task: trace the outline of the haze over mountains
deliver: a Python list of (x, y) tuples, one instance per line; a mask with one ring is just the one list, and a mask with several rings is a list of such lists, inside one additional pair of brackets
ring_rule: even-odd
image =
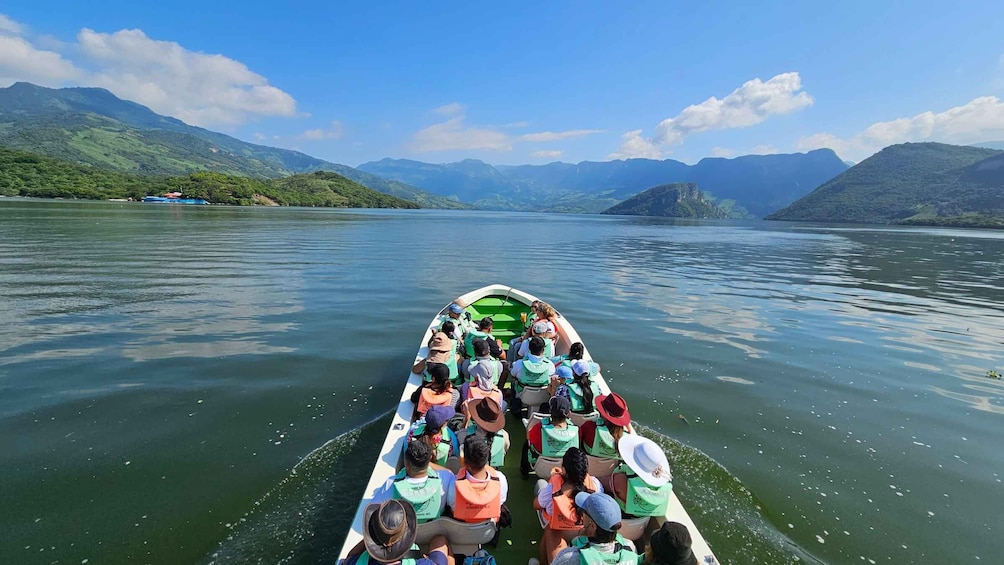
[(754, 216), (762, 216), (784, 207), (849, 168), (831, 149), (821, 149), (802, 154), (751, 155), (731, 159), (706, 157), (693, 166), (674, 160), (633, 159), (572, 164), (558, 162), (542, 165), (495, 166), (473, 159), (444, 164), (434, 164), (402, 159), (385, 159), (360, 165), (358, 169), (380, 176), (400, 181), (443, 196), (451, 197), (480, 208), (521, 210), (538, 209), (571, 212), (600, 212), (651, 187), (674, 182), (697, 182), (703, 191), (712, 195), (718, 204), (740, 216), (744, 210)]

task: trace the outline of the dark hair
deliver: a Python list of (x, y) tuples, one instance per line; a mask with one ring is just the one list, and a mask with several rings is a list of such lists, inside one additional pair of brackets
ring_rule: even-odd
[(591, 379), (588, 371), (582, 375), (574, 375), (573, 384), (577, 384), (582, 392), (583, 401), (586, 412), (593, 412), (593, 399), (594, 395), (591, 386)]
[(474, 352), (476, 357), (483, 357), (488, 355), (492, 352), (488, 340), (480, 339), (475, 339), (473, 342), (473, 346)]
[(528, 348), (530, 354), (537, 356), (542, 355), (544, 351), (545, 345), (544, 339), (538, 336), (534, 336), (530, 338)]
[(623, 437), (625, 428), (624, 426), (616, 425), (601, 417), (603, 424), (608, 430), (613, 438), (615, 442), (615, 449), (618, 441)]
[(429, 374), (432, 380), (427, 386), (438, 394), (442, 393), (450, 389), (450, 380), (449, 382), (450, 373), (449, 369), (445, 364), (439, 363), (428, 363), (427, 366)]
[(579, 360), (583, 359), (584, 355), (584, 346), (582, 342), (576, 342), (570, 345), (568, 356), (568, 360)]
[(616, 539), (617, 531), (621, 529), (622, 523), (617, 523), (612, 531), (605, 530), (597, 524), (594, 534), (588, 538), (590, 542), (601, 543), (613, 543)]
[(485, 438), (479, 437), (477, 435), (471, 434), (466, 437), (464, 441), (464, 453), (466, 466), (473, 471), (477, 472), (481, 470), (488, 464), (490, 457), (490, 448)]
[(559, 408), (554, 400), (558, 396), (554, 396), (547, 404), (549, 416), (549, 420), (552, 425), (554, 424), (563, 422), (568, 420), (568, 414), (560, 409)]
[(456, 325), (451, 321), (447, 321), (442, 324), (440, 330), (452, 339), (456, 339), (454, 335), (456, 329)]
[(425, 442), (419, 441), (410, 441), (405, 450), (405, 461), (407, 465), (416, 469), (423, 469), (429, 466), (432, 456), (432, 450)]
[(480, 320), (478, 324), (479, 330), (484, 330), (493, 328), (493, 321), (491, 317), (485, 317)]

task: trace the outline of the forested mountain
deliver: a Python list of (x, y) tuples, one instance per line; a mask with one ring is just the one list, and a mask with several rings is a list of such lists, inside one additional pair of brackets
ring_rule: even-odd
[(782, 208), (848, 168), (831, 150), (822, 149), (803, 154), (773, 155), (752, 155), (731, 159), (707, 158), (692, 166), (673, 160), (636, 159), (572, 164), (557, 162), (544, 165), (492, 166), (478, 160), (467, 160), (455, 163), (433, 164), (407, 160), (385, 159), (360, 165), (359, 169), (403, 182), (480, 207), (498, 209), (543, 210), (599, 212), (652, 186), (676, 182), (696, 182), (719, 203), (760, 216)]
[(369, 208), (418, 208), (417, 204), (373, 190), (335, 173), (320, 171), (264, 180), (205, 171), (182, 176), (140, 175), (113, 171), (64, 161), (17, 150), (0, 148), (0, 196), (16, 196), (97, 199), (124, 198), (140, 199), (144, 196), (178, 191), (188, 198), (203, 198), (213, 203), (248, 205), (254, 204)]
[(396, 181), (383, 179), (347, 166), (328, 162), (299, 152), (247, 143), (229, 136), (186, 124), (176, 119), (156, 114), (145, 106), (121, 99), (101, 88), (77, 88), (49, 89), (22, 82), (0, 90), (0, 146), (20, 149), (75, 163), (89, 165), (113, 171), (157, 176), (182, 175), (199, 171), (206, 171), (264, 179), (279, 178), (297, 173), (330, 170), (380, 192), (404, 198), (428, 207), (464, 207), (457, 203)]
[(974, 226), (1004, 227), (1004, 153), (991, 149), (935, 143), (908, 143), (888, 147), (858, 164), (788, 207), (767, 218), (781, 220)]
[(633, 197), (606, 210), (603, 214), (654, 216), (684, 218), (729, 218), (729, 213), (710, 202), (694, 183), (672, 183), (651, 188)]

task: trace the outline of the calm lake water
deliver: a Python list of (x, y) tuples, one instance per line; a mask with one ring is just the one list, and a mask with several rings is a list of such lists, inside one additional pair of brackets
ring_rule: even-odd
[(550, 301), (576, 326), (613, 387), (627, 398), (634, 417), (671, 450), (676, 488), (723, 563), (1002, 563), (1004, 493), (1004, 382), (986, 377), (989, 369), (1004, 372), (1004, 235), (998, 232), (682, 221), (586, 216), (465, 212), (254, 209), (0, 199), (0, 563), (314, 563), (335, 556), (386, 425), (421, 334), (433, 313), (458, 294), (494, 281), (513, 285)]

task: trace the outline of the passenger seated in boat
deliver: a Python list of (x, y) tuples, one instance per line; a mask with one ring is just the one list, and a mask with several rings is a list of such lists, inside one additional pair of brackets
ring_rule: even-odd
[(462, 405), (470, 401), (485, 398), (492, 398), (501, 406), (504, 412), (507, 403), (503, 400), (503, 393), (493, 382), (490, 374), (478, 374), (475, 380), (469, 383), (464, 383), (463, 392), (464, 401)]
[[(424, 379), (427, 383), (432, 380), (428, 369), (431, 364), (444, 364), (449, 370), (448, 379), (459, 386), (462, 381), (460, 375), (456, 341), (450, 338), (449, 333), (436, 331), (428, 343), (428, 353), (426, 357), (413, 365), (412, 370), (413, 374), (424, 374)], [(449, 327), (453, 322), (447, 322), (444, 326)]]
[(504, 410), (498, 400), (488, 397), (475, 400), (470, 400), (463, 405), (463, 411), (467, 421), (465, 437), (472, 435), (482, 438), (490, 445), (490, 458), (489, 463), (493, 468), (500, 469), (504, 464), (505, 456), (510, 446), (509, 434), (504, 429), (505, 423)]
[(438, 331), (444, 331), (442, 325), (447, 322), (451, 322), (455, 325), (456, 337), (462, 341), (467, 332), (473, 327), (469, 314), (465, 312), (464, 308), (455, 302), (450, 304), (445, 315), (440, 316), (439, 320)]
[(575, 505), (583, 519), (583, 534), (573, 539), (569, 547), (565, 549), (554, 558), (551, 565), (608, 564), (634, 565), (641, 562), (641, 556), (637, 554), (633, 543), (617, 533), (621, 526), (621, 513), (616, 503), (609, 495), (601, 493), (579, 493), (575, 498)]
[(437, 470), (429, 466), (434, 453), (425, 441), (409, 441), (405, 449), (404, 456), (404, 468), (384, 483), (374, 494), (372, 502), (377, 503), (392, 499), (406, 500), (411, 503), (415, 510), (418, 522), (423, 523), (441, 517), (446, 506), (446, 493), (454, 488), (455, 475), (447, 469)]
[(525, 340), (521, 343), (517, 354), (519, 358), (524, 358), (528, 353), (529, 344), (533, 337), (540, 337), (544, 342), (545, 346), (542, 355), (549, 359), (554, 355), (554, 346), (553, 339), (548, 335), (553, 335), (550, 324), (546, 321), (536, 321), (531, 329), (531, 335), (529, 339)]
[(573, 413), (588, 414), (594, 412), (596, 409), (594, 400), (600, 395), (600, 391), (598, 383), (592, 382), (590, 375), (590, 367), (589, 363), (583, 360), (578, 360), (573, 363), (572, 368), (573, 378), (572, 382), (567, 383)]
[(631, 418), (626, 402), (621, 396), (615, 393), (596, 397), (596, 409), (600, 416), (600, 422), (591, 420), (584, 422), (579, 429), (581, 447), (590, 455), (596, 457), (614, 459), (621, 459), (618, 449), (619, 441), (623, 436), (626, 428), (630, 423)]
[(548, 385), (551, 375), (555, 374), (556, 368), (550, 360), (543, 357), (545, 346), (544, 340), (539, 337), (532, 337), (528, 342), (528, 355), (524, 358), (514, 362), (510, 371), (511, 375), (516, 378), (516, 393), (526, 386), (534, 386), (543, 387)]
[(668, 460), (663, 450), (653, 441), (635, 434), (626, 434), (618, 441), (618, 450), (624, 462), (615, 470), (611, 477), (611, 492), (626, 517), (664, 516), (672, 490), (672, 479)]
[[(542, 319), (540, 311), (541, 307), (544, 303), (539, 300), (535, 300), (531, 303), (530, 312), (524, 321), (524, 333), (519, 337), (510, 340), (507, 358), (512, 362), (520, 357), (518, 352), (522, 344), (533, 335), (532, 328), (537, 321)], [(553, 331), (553, 321), (550, 329)]]
[(554, 467), (549, 478), (538, 478), (535, 491), (534, 509), (542, 511), (545, 527), (540, 546), (540, 562), (547, 564), (567, 546), (562, 532), (578, 531), (584, 524), (574, 506), (575, 496), (581, 493), (602, 493), (603, 488), (599, 481), (588, 474), (588, 461), (584, 452), (576, 448), (570, 448), (562, 457), (561, 467)]
[(493, 319), (490, 317), (485, 317), (478, 321), (477, 328), (467, 332), (464, 343), (465, 357), (472, 358), (476, 355), (473, 348), (473, 343), (475, 339), (497, 341), (491, 333), (493, 330)]
[(431, 381), (423, 383), (412, 395), (412, 402), (416, 402), (416, 411), (419, 416), (423, 415), (433, 406), (447, 406), (452, 407), (456, 406), (460, 398), (460, 392), (452, 386), (450, 379), (450, 372), (447, 366), (440, 363), (427, 365)]
[(485, 439), (474, 435), (467, 435), (463, 445), (463, 466), (457, 474), (454, 489), (447, 493), (447, 505), (451, 508), (453, 518), (465, 522), (474, 523), (486, 520), (498, 521), (501, 514), (501, 509), (507, 498), (508, 484), (505, 474), (489, 465), (491, 453), (490, 448)]
[(662, 527), (651, 535), (650, 542), (646, 548), (644, 560), (644, 565), (698, 565), (698, 561), (692, 550), (692, 538), (686, 526), (677, 522), (667, 522), (663, 523)]
[(430, 540), (429, 554), (424, 555), (415, 543), (417, 532), (417, 520), (415, 511), (411, 504), (403, 500), (388, 500), (381, 503), (367, 505), (363, 515), (363, 540), (350, 551), (343, 565), (366, 565), (372, 562), (393, 565), (451, 565), (453, 561), (448, 542), (445, 536), (437, 535)]
[[(568, 354), (556, 356), (551, 358), (557, 367), (565, 366), (571, 368), (574, 363), (579, 360), (584, 360), (584, 345), (580, 342), (575, 342), (570, 346)], [(590, 377), (596, 376), (599, 372), (600, 368), (598, 364), (592, 361), (586, 361), (590, 367), (589, 373)]]
[[(465, 362), (465, 367), (464, 372), (468, 379), (464, 386), (481, 376), (485, 376), (489, 377), (493, 384), (501, 389), (504, 384), (504, 363), (491, 355), (490, 343), (487, 340), (477, 339), (473, 341), (473, 348), (475, 356), (469, 363)], [(466, 398), (466, 390), (462, 396)]]
[(528, 477), (529, 470), (534, 466), (538, 457), (561, 458), (571, 448), (577, 448), (579, 442), (578, 429), (568, 418), (570, 410), (570, 404), (568, 399), (562, 396), (553, 396), (549, 402), (549, 416), (541, 421), (533, 424), (527, 432), (527, 440), (525, 444), (521, 461), (521, 472), (524, 478)]
[(459, 442), (455, 433), (447, 424), (456, 413), (452, 406), (435, 406), (430, 408), (423, 418), (416, 420), (409, 429), (405, 446), (412, 441), (423, 441), (432, 451), (432, 462), (439, 468), (445, 468), (447, 460), (452, 456), (459, 455)]

